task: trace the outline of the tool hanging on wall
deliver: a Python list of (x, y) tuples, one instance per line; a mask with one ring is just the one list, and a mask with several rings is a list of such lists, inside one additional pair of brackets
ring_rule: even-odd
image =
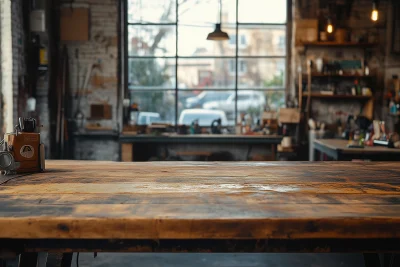
[(66, 46), (64, 46), (62, 51), (62, 55), (60, 61), (59, 71), (59, 75), (57, 78), (57, 86), (56, 90), (57, 106), (56, 131), (56, 142), (55, 147), (56, 145), (55, 153), (56, 151), (57, 158), (64, 158), (68, 157), (68, 153), (66, 152), (65, 147), (69, 148), (68, 140), (68, 118), (70, 118), (70, 110), (68, 107), (67, 103), (69, 99), (69, 59), (68, 52)]

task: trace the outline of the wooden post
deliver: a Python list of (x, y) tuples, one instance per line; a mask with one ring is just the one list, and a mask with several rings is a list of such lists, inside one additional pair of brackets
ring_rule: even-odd
[(131, 143), (125, 143), (121, 144), (121, 161), (124, 162), (132, 162), (133, 160), (133, 144)]
[(274, 161), (278, 160), (276, 158), (276, 145), (274, 144), (273, 143), (271, 147), (272, 147), (271, 151), (273, 160)]

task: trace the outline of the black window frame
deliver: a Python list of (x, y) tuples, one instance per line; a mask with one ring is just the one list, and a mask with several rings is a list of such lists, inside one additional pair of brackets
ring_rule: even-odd
[[(291, 24), (292, 16), (291, 12), (292, 6), (292, 0), (286, 0), (286, 23), (249, 23), (239, 22), (239, 1), (245, 0), (236, 0), (236, 23), (235, 32), (236, 40), (235, 56), (179, 56), (179, 46), (178, 42), (179, 34), (179, 0), (176, 0), (176, 10), (175, 14), (176, 18), (175, 22), (169, 23), (133, 23), (128, 21), (128, 0), (120, 0), (124, 3), (121, 4), (121, 34), (123, 38), (121, 50), (121, 62), (122, 81), (121, 86), (124, 92), (121, 98), (123, 99), (134, 90), (129, 89), (129, 58), (156, 58), (175, 59), (175, 88), (161, 88), (156, 90), (163, 91), (175, 90), (175, 126), (178, 127), (179, 111), (179, 91), (184, 90), (179, 88), (178, 83), (178, 63), (179, 59), (199, 59), (206, 58), (229, 59), (234, 59), (236, 63), (235, 78), (235, 84), (234, 88), (218, 89), (204, 89), (211, 91), (215, 90), (220, 91), (235, 91), (235, 99), (237, 99), (239, 90), (252, 90), (266, 92), (284, 92), (286, 103), (286, 97), (289, 91), (288, 87), (290, 84), (289, 80), (291, 75), (290, 63), (291, 57)], [(131, 56), (128, 52), (128, 28), (130, 25), (143, 26), (153, 25), (163, 26), (168, 25), (175, 26), (176, 44), (176, 49), (175, 56)], [(276, 55), (268, 56), (247, 56), (239, 55), (239, 51), (243, 45), (240, 44), (239, 32), (240, 26), (283, 26), (285, 29), (286, 42), (285, 47), (285, 54), (277, 56)], [(239, 65), (240, 59), (283, 59), (285, 64), (284, 73), (284, 78), (282, 87), (268, 88), (239, 88), (239, 80), (240, 74)], [(235, 122), (237, 122), (238, 116), (238, 107), (237, 100), (235, 100)], [(153, 89), (145, 89), (143, 90), (136, 90), (140, 92), (149, 91)]]

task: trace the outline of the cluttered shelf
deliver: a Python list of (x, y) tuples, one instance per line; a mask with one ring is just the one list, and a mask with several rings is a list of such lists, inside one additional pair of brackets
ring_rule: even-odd
[[(310, 97), (315, 98), (320, 98), (339, 99), (350, 99), (369, 100), (373, 98), (373, 96), (355, 95), (348, 95), (342, 94), (344, 95), (338, 94), (327, 94), (315, 93), (311, 93)], [(303, 93), (303, 97), (308, 97), (308, 95), (306, 92), (304, 95)]]
[[(311, 73), (311, 76), (314, 77), (320, 77), (337, 78), (376, 78), (376, 77), (369, 75), (350, 74), (327, 74), (315, 72), (316, 73)], [(308, 76), (308, 74), (306, 73), (301, 74), (304, 76)]]
[(330, 42), (327, 41), (323, 42), (303, 42), (299, 45), (305, 46), (314, 47), (322, 46), (323, 47), (342, 47), (365, 48), (378, 46), (378, 43), (368, 43), (348, 42)]

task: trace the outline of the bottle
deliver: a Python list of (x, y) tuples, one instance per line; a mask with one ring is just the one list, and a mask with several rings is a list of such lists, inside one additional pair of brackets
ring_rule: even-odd
[(367, 61), (364, 61), (364, 74), (365, 76), (369, 76), (370, 72), (370, 69), (369, 69)]
[(241, 134), (246, 134), (246, 122), (244, 118), (245, 117), (242, 118), (241, 127), (242, 125), (241, 130)]
[(369, 68), (370, 67), (366, 66), (364, 72), (365, 76), (369, 76), (370, 72)]
[(361, 87), (358, 80), (355, 80), (354, 83), (355, 88), (357, 96), (358, 95), (362, 95)]
[(389, 108), (391, 114), (396, 115), (397, 113), (397, 106), (394, 101), (393, 99), (390, 101)]

